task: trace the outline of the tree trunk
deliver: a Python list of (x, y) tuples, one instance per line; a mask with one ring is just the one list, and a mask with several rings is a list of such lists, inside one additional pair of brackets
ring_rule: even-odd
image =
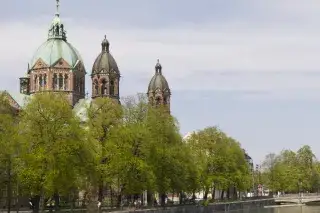
[(237, 193), (237, 189), (234, 185), (233, 190), (233, 199), (237, 199), (238, 198)]
[(153, 198), (152, 200), (153, 194), (152, 192), (148, 190), (147, 193), (147, 200), (148, 206), (152, 206), (154, 203)]
[(122, 197), (121, 191), (117, 196), (117, 207), (121, 207)]
[(104, 187), (103, 188), (103, 184), (104, 186), (103, 181), (101, 177), (100, 180), (98, 192), (98, 201), (102, 203), (103, 199), (103, 189)]
[(209, 191), (209, 188), (206, 187), (205, 192), (203, 198), (205, 200), (207, 200), (208, 195)]
[(98, 197), (97, 193), (98, 195), (96, 187), (90, 186), (87, 195), (88, 206), (87, 204), (87, 212), (90, 213), (95, 213), (99, 212), (98, 203), (99, 202), (98, 199), (99, 195)]
[(111, 208), (113, 208), (113, 190), (111, 186), (110, 187), (110, 196)]
[(226, 191), (222, 190), (221, 194), (221, 198), (219, 199), (223, 200), (224, 198), (224, 192)]
[(227, 192), (227, 199), (230, 199), (230, 187), (228, 187)]
[(183, 199), (182, 198), (183, 192), (181, 190), (179, 193), (179, 203), (181, 206)]
[(41, 192), (39, 204), (41, 213), (45, 212), (45, 200), (44, 191), (42, 188)]
[(56, 212), (59, 211), (60, 207), (59, 209), (60, 205), (60, 197), (58, 193), (59, 192), (55, 192), (53, 198), (54, 198), (54, 202), (55, 206), (54, 207)]
[(10, 156), (8, 156), (7, 173), (8, 177), (7, 190), (7, 212), (9, 213), (11, 212), (11, 208), (12, 192), (12, 183), (11, 166), (11, 161)]
[(162, 193), (160, 197), (161, 197), (161, 206), (164, 207), (165, 205), (166, 194), (164, 193)]
[(33, 197), (32, 196), (31, 201), (32, 205), (33, 213), (39, 213), (40, 209), (40, 195), (37, 195)]
[(216, 187), (214, 185), (212, 193), (212, 199), (215, 200)]

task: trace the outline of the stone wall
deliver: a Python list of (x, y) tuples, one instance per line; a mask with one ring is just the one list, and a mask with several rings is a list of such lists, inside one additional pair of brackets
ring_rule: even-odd
[(126, 212), (153, 213), (202, 213), (223, 212), (227, 212), (231, 210), (237, 210), (255, 208), (262, 208), (263, 206), (272, 205), (274, 204), (274, 199), (263, 199), (259, 200), (241, 201), (235, 202), (216, 204), (212, 204), (206, 207), (200, 206), (190, 205), (186, 206), (168, 207), (165, 209), (160, 208), (154, 209), (136, 210), (135, 212), (134, 210), (130, 211), (123, 211), (121, 212)]

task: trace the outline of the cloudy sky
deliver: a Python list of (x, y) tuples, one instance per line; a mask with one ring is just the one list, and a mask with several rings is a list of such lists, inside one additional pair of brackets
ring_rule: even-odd
[[(61, 0), (60, 14), (68, 34), (68, 40), (80, 51), (89, 74), (95, 58), (101, 50), (100, 44), (105, 33), (111, 44), (111, 51), (115, 58), (122, 74), (121, 85), (121, 96), (132, 95), (138, 92), (145, 92), (148, 82), (154, 73), (154, 65), (159, 57), (164, 73), (172, 89), (172, 112), (179, 119), (182, 134), (209, 126), (217, 125), (230, 135), (238, 140), (254, 159), (255, 163), (260, 163), (266, 154), (288, 148), (295, 150), (305, 143), (314, 149), (316, 155), (320, 157), (319, 129), (320, 123), (320, 40), (320, 0), (314, 0), (199, 0), (195, 1), (187, 0), (85, 0), (69, 1)], [(27, 70), (27, 65), (37, 48), (46, 40), (48, 28), (55, 12), (55, 0), (13, 0), (7, 1), (1, 0), (0, 13), (0, 89), (6, 89), (20, 101), (18, 77), (24, 76)], [(86, 83), (87, 89), (90, 93), (90, 80), (88, 75)]]

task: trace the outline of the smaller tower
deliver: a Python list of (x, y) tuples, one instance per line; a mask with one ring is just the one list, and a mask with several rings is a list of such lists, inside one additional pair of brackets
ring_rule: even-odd
[(167, 106), (170, 112), (170, 102), (171, 92), (167, 81), (165, 77), (163, 76), (162, 71), (162, 67), (158, 59), (157, 63), (155, 67), (155, 73), (151, 80), (150, 81), (148, 88), (148, 92), (147, 92), (149, 104), (153, 105), (151, 106), (156, 106), (163, 105)]
[(116, 62), (112, 55), (111, 55), (109, 47), (111, 46), (105, 35), (103, 42), (102, 40), (101, 47), (102, 47), (101, 52), (96, 59), (93, 65), (91, 77), (92, 79), (92, 98), (103, 97), (108, 97), (116, 100), (119, 102), (120, 97), (119, 93), (120, 71), (119, 70)]

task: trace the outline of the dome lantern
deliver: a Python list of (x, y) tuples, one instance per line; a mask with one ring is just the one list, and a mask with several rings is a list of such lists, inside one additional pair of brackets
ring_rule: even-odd
[(157, 73), (162, 74), (162, 67), (159, 61), (159, 59), (157, 59), (157, 63), (155, 67), (156, 74)]
[(105, 34), (104, 39), (101, 44), (102, 48), (102, 52), (109, 52), (109, 48), (110, 44), (106, 37), (106, 36)]
[(54, 19), (53, 19), (50, 27), (48, 33), (48, 40), (51, 39), (61, 39), (65, 41), (67, 40), (66, 33), (66, 32), (60, 18), (59, 7), (60, 6), (59, 4), (60, 0), (56, 0), (56, 11)]

